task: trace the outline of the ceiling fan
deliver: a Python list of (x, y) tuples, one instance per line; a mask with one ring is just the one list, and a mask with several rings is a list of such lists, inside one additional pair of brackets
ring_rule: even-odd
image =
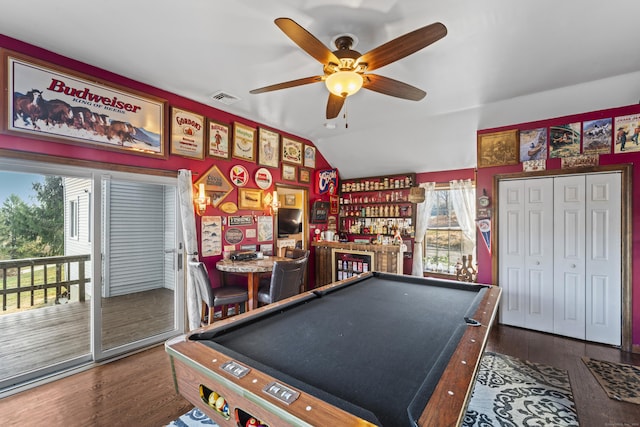
[(444, 37), (447, 33), (447, 29), (442, 23), (436, 22), (396, 38), (363, 54), (351, 49), (354, 43), (353, 37), (349, 35), (338, 36), (335, 41), (337, 50), (331, 51), (313, 35), (290, 18), (277, 18), (274, 23), (304, 51), (323, 64), (323, 75), (313, 76), (267, 86), (249, 91), (252, 95), (324, 81), (329, 91), (326, 113), (327, 120), (337, 117), (341, 110), (347, 97), (354, 94), (362, 87), (380, 93), (400, 98), (417, 101), (426, 97), (426, 92), (413, 86), (393, 79), (368, 72), (382, 67), (414, 53)]

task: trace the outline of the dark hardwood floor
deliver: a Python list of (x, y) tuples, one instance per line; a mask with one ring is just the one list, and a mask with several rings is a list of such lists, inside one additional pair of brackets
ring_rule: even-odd
[[(188, 411), (192, 406), (174, 392), (169, 360), (162, 345), (145, 351), (0, 400), (0, 426), (120, 426), (161, 427)], [(501, 353), (568, 370), (581, 427), (640, 427), (640, 405), (616, 401), (608, 398), (581, 360), (582, 355), (599, 359), (640, 365), (640, 354), (624, 353), (614, 348), (506, 326), (495, 325), (486, 350)]]
[(164, 426), (192, 408), (191, 404), (175, 393), (169, 360), (162, 344), (147, 350), (5, 398), (0, 400), (0, 426), (13, 426), (28, 427), (32, 426), (65, 427), (87, 426), (108, 427), (114, 426), (159, 427)]

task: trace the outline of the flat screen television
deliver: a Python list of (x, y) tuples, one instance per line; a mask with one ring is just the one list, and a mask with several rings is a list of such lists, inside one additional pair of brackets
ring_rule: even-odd
[(279, 208), (277, 215), (277, 222), (278, 238), (285, 238), (292, 234), (302, 233), (302, 209), (290, 208)]

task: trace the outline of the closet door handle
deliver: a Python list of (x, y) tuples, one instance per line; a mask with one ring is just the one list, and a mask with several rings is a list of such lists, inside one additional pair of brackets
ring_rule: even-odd
[(576, 265), (575, 264), (571, 264), (571, 268), (576, 268)]

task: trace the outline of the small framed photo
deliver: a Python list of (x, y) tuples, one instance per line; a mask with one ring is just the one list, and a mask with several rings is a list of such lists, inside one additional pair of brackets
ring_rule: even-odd
[(171, 154), (203, 160), (204, 156), (205, 120), (204, 116), (174, 107), (171, 110)]
[(547, 147), (547, 128), (536, 128), (538, 129), (524, 130), (520, 131), (520, 161), (523, 162), (537, 160), (545, 160), (547, 157), (548, 148)]
[(238, 208), (241, 210), (258, 210), (262, 209), (262, 199), (263, 191), (259, 189), (245, 188), (238, 188)]
[(612, 129), (614, 148), (614, 153), (636, 152), (640, 150), (639, 140), (640, 134), (640, 114), (630, 114), (632, 115), (619, 116), (614, 118), (614, 126)]
[(275, 168), (278, 168), (279, 164), (280, 139), (280, 135), (273, 131), (262, 128), (259, 128), (258, 133), (258, 164), (264, 166)]
[(311, 179), (311, 173), (309, 169), (303, 168), (299, 168), (299, 175), (298, 180), (300, 183), (304, 183), (306, 184), (310, 183)]
[(297, 167), (292, 165), (284, 164), (282, 164), (282, 179), (288, 181), (297, 181)]
[(208, 144), (207, 153), (208, 157), (212, 157), (225, 159), (229, 159), (230, 155), (230, 146), (229, 141), (230, 129), (229, 125), (209, 119), (208, 120)]
[(305, 144), (304, 153), (304, 165), (306, 168), (315, 169), (316, 165), (316, 148), (310, 145)]
[(303, 153), (303, 143), (289, 138), (283, 137), (282, 140), (282, 161), (297, 164), (302, 165)]
[(612, 118), (596, 119), (583, 122), (582, 136), (583, 134), (582, 147), (583, 153), (587, 154), (600, 153), (607, 154), (611, 153), (612, 129)]
[(550, 147), (549, 158), (562, 158), (578, 156), (580, 154), (581, 130), (581, 122), (575, 122), (562, 125), (551, 126), (549, 129), (549, 145)]
[(477, 146), (477, 164), (478, 168), (519, 164), (519, 133), (517, 129), (512, 130), (478, 135)]
[(236, 122), (234, 122), (233, 137), (233, 142), (232, 157), (252, 162), (256, 162), (256, 129)]
[(296, 204), (296, 195), (294, 194), (285, 194), (285, 198), (284, 196), (285, 201), (284, 205), (287, 206), (295, 206)]

